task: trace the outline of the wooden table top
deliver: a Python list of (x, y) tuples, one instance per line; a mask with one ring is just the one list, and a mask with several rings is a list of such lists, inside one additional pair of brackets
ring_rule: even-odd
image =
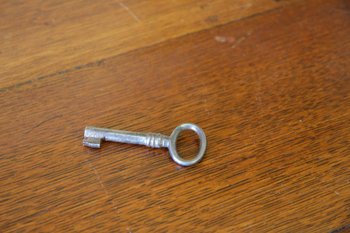
[[(0, 110), (0, 232), (70, 232), (74, 231), (113, 232), (343, 232), (350, 230), (350, 180), (350, 2), (346, 0), (249, 0), (241, 1), (219, 0), (153, 1), (119, 0), (87, 1), (0, 1), (0, 42)], [(178, 124), (192, 122), (202, 127), (207, 135), (208, 145), (205, 157), (201, 163), (191, 167), (180, 167), (170, 159), (167, 150), (117, 143), (104, 143), (99, 150), (82, 147), (83, 129), (87, 125), (126, 130), (157, 132), (168, 135)], [(191, 133), (182, 134), (178, 149), (187, 156), (196, 152), (198, 141)]]

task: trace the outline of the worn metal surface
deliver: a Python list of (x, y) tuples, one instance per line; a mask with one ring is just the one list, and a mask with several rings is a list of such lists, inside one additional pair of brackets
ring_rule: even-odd
[[(185, 123), (175, 128), (170, 137), (164, 135), (159, 133), (149, 133), (133, 132), (120, 130), (116, 130), (104, 128), (100, 128), (91, 126), (86, 126), (84, 133), (83, 145), (93, 148), (100, 148), (102, 140), (107, 141), (142, 145), (149, 147), (156, 148), (168, 148), (171, 156), (174, 161), (180, 165), (185, 166), (189, 166), (193, 165), (197, 163), (203, 158), (206, 148), (207, 143), (205, 134), (203, 130), (198, 126), (194, 124), (190, 123)], [(176, 142), (179, 135), (183, 130), (191, 130), (197, 133), (199, 137), (200, 141), (200, 146), (198, 154), (194, 158), (190, 159), (185, 159), (180, 156), (176, 149)]]

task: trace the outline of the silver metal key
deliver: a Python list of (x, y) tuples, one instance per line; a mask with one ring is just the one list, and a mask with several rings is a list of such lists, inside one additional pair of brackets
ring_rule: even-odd
[[(185, 123), (180, 125), (175, 128), (170, 136), (163, 135), (158, 133), (145, 133), (125, 131), (121, 130), (117, 130), (87, 126), (84, 133), (83, 145), (93, 148), (100, 148), (102, 140), (107, 141), (125, 143), (143, 145), (154, 148), (168, 148), (170, 155), (174, 161), (180, 165), (185, 166), (190, 166), (199, 162), (203, 158), (206, 148), (207, 143), (205, 134), (203, 130), (198, 126), (194, 124), (190, 123)], [(176, 147), (176, 143), (179, 133), (185, 130), (193, 130), (199, 137), (200, 141), (200, 145), (198, 154), (192, 159), (183, 159), (177, 152)]]

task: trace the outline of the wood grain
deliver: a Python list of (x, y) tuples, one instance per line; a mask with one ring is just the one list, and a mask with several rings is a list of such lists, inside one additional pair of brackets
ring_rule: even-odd
[(25, 83), (34, 78), (48, 75), (102, 59), (142, 47), (154, 44), (183, 35), (191, 33), (269, 10), (277, 8), (283, 5), (272, 0), (245, 0), (233, 1), (229, 0), (149, 1), (139, 1), (133, 0), (121, 1), (117, 0), (89, 1), (85, 0), (65, 1), (54, 0), (50, 1), (36, 0), (32, 1), (1, 1), (0, 6), (1, 19), (0, 24), (0, 46), (1, 50), (0, 63), (5, 65), (0, 71), (1, 87), (15, 85), (20, 81)]
[[(83, 64), (71, 57), (66, 61), (44, 62), (33, 70), (24, 66), (16, 72), (12, 70), (18, 61), (8, 59), (3, 76), (0, 109), (1, 145), (0, 154), (0, 228), (2, 232), (27, 231), (168, 232), (344, 232), (350, 222), (350, 22), (350, 4), (344, 0), (311, 0), (307, 1), (278, 2), (282, 7), (240, 20), (202, 30), (194, 28), (190, 34), (177, 33), (160, 43), (137, 43), (129, 48), (87, 55)], [(81, 146), (83, 131), (86, 124), (119, 129), (156, 132), (170, 134), (173, 128), (184, 121), (198, 123), (207, 134), (208, 147), (205, 159), (195, 167), (181, 168), (171, 161), (166, 150), (159, 150), (125, 144), (105, 143), (99, 151)], [(185, 153), (193, 152), (193, 139), (186, 137), (182, 142)], [(61, 45), (57, 45), (57, 54), (67, 57)], [(28, 64), (36, 64), (35, 56), (27, 55)], [(14, 23), (7, 30), (21, 28)], [(53, 70), (72, 65), (58, 72)], [(39, 72), (47, 75), (38, 77)], [(219, 5), (225, 11), (225, 4)], [(255, 3), (264, 5), (266, 1)]]

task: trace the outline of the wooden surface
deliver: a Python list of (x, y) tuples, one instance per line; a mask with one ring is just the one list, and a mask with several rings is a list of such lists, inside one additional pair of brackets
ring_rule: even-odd
[[(75, 231), (120, 232), (345, 232), (349, 230), (350, 212), (350, 2), (346, 0), (325, 0), (173, 1), (34, 1), (0, 1), (0, 81), (0, 128), (0, 232), (70, 232)], [(171, 161), (166, 150), (106, 142), (99, 151), (82, 147), (83, 128), (87, 125), (170, 134), (173, 128), (182, 122), (193, 122), (201, 126), (207, 134), (208, 146), (205, 159), (195, 167), (181, 168)], [(194, 153), (196, 141), (186, 133), (179, 144), (185, 154)]]

